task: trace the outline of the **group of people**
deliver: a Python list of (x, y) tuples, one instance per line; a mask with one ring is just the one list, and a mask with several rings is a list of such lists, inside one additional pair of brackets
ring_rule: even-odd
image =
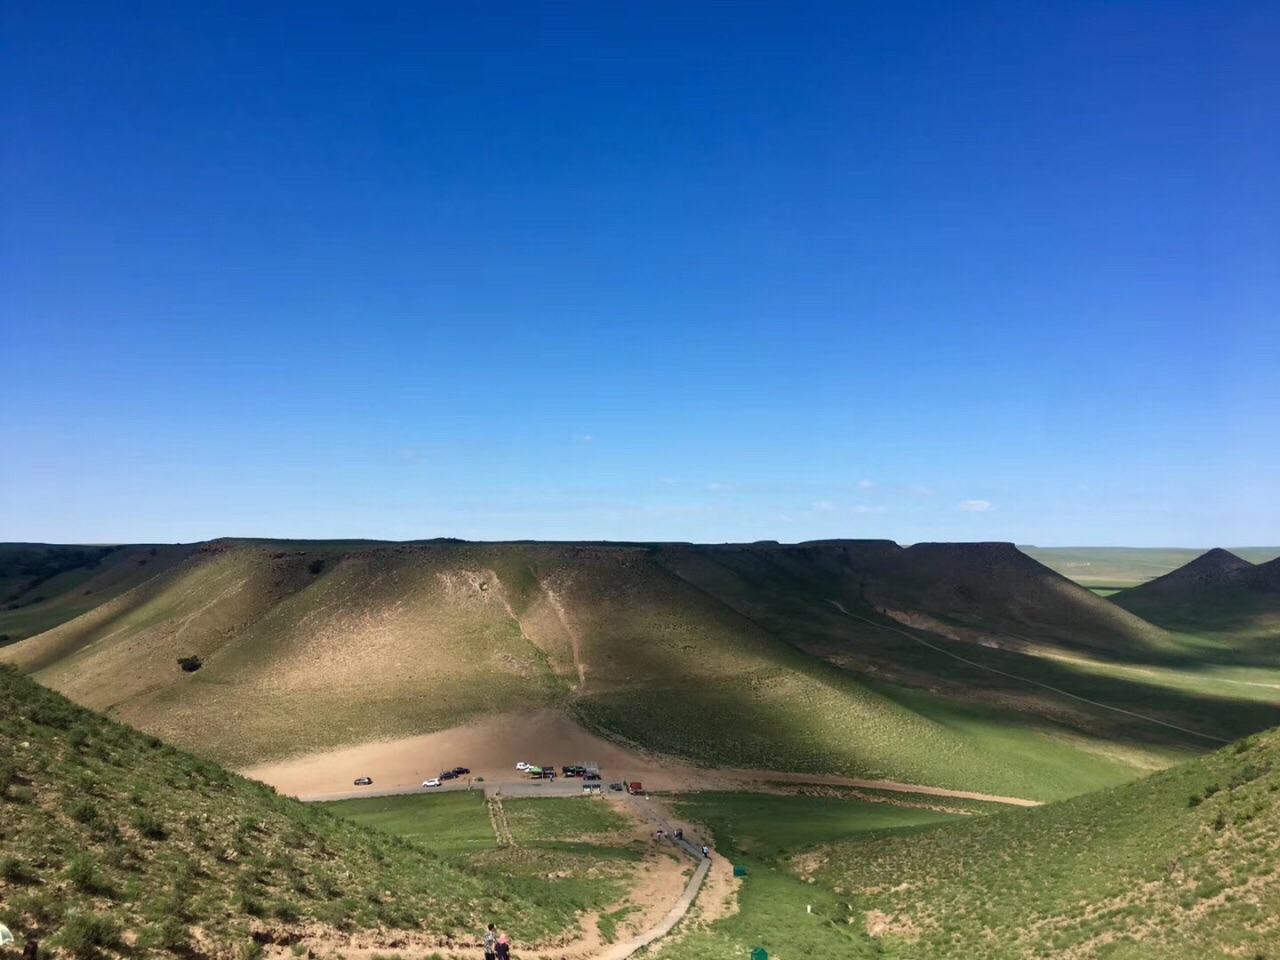
[(510, 946), (508, 936), (498, 931), (495, 924), (490, 923), (484, 935), (483, 942), (485, 960), (509, 960), (510, 954)]

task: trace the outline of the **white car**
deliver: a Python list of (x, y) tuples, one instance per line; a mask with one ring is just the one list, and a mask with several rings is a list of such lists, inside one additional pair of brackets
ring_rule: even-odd
[(516, 769), (519, 771), (524, 771), (528, 769), (529, 763), (521, 761), (516, 764)]
[(438, 787), (441, 785), (441, 781), (437, 778), (432, 778), (425, 781), (423, 781), (421, 786), (424, 788), (433, 787)]

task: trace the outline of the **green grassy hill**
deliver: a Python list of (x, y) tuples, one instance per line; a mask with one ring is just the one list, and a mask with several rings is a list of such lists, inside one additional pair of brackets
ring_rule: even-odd
[(41, 544), (0, 544), (0, 646), (41, 632), (80, 615), (142, 583), (178, 563), (193, 551), (193, 547), (181, 545), (83, 546), (60, 546)]
[[(1012, 546), (924, 544), (905, 549), (886, 541), (836, 541), (794, 545), (509, 544), (213, 541), (137, 586), (45, 632), (0, 650), (0, 657), (90, 707), (219, 761), (242, 765), (317, 749), (445, 729), (495, 711), (533, 706), (561, 709), (607, 736), (711, 766), (840, 773), (1047, 799), (1118, 782), (1224, 739), (1280, 723), (1280, 701), (1262, 686), (1201, 688), (1167, 673), (1184, 653), (1173, 638), (1019, 554)], [(184, 673), (178, 660), (198, 656), (201, 669)]]
[(1218, 752), (1130, 784), (1035, 809), (1019, 810), (943, 826), (905, 837), (868, 838), (833, 844), (798, 864), (801, 871), (850, 904), (877, 937), (883, 956), (919, 958), (1082, 958), (1197, 960), (1233, 957), (1268, 958), (1280, 956), (1280, 733), (1272, 730), (1248, 738)]
[(1280, 666), (1280, 558), (1255, 565), (1227, 551), (1214, 550), (1165, 575), (1112, 596), (1111, 602), (1170, 631), (1207, 637), (1225, 644), (1242, 660)]
[(589, 899), (581, 904), (539, 876), (572, 868), (547, 854), (531, 870), (528, 858), (487, 849), (482, 863), (441, 857), (416, 843), (357, 825), (316, 806), (289, 800), (204, 760), (84, 710), (8, 668), (0, 666), (0, 919), (20, 940), (33, 936), (76, 957), (179, 955), (233, 957), (257, 956), (254, 941), (334, 947), (355, 930), (388, 941), (412, 935), (423, 953), (438, 939), (463, 937), (469, 943), (484, 920), (499, 918), (527, 942), (548, 941), (574, 928), (576, 910), (594, 905), (601, 892), (576, 891)]

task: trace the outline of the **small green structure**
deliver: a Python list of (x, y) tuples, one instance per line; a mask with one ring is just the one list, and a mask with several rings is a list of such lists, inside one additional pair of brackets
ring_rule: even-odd
[(735, 865), (733, 868), (733, 877), (741, 877), (747, 875), (747, 867), (740, 865)]
[(751, 955), (751, 960), (768, 960), (768, 952), (761, 947), (757, 946), (752, 948)]

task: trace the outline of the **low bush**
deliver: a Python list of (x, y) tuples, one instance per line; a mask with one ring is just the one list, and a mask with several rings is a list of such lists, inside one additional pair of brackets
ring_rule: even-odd
[(81, 960), (91, 960), (99, 955), (102, 948), (111, 948), (118, 945), (122, 927), (114, 918), (104, 915), (75, 912), (67, 914), (62, 929), (56, 939), (56, 945), (62, 947)]

